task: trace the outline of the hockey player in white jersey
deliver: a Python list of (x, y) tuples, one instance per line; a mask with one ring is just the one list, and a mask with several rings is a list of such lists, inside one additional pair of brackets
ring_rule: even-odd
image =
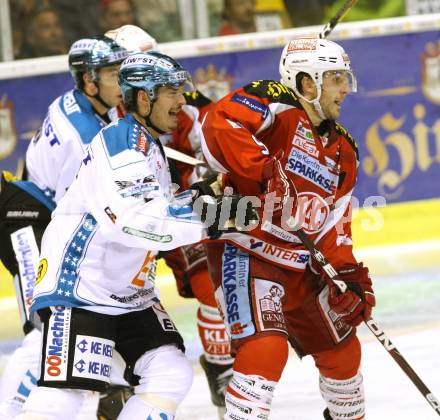
[[(105, 36), (81, 39), (72, 44), (69, 53), (69, 69), (77, 87), (67, 92), (56, 99), (49, 107), (48, 112), (41, 128), (30, 144), (26, 156), (26, 164), (29, 180), (33, 182), (42, 190), (53, 197), (54, 201), (58, 202), (72, 182), (77, 172), (86, 147), (101, 128), (105, 126), (117, 117), (117, 106), (121, 103), (122, 95), (117, 80), (120, 63), (131, 53), (138, 52), (140, 46), (149, 50), (157, 48), (155, 40), (139, 28), (135, 27), (138, 31), (131, 31), (128, 39), (112, 38)], [(109, 31), (110, 36), (125, 32)]]
[[(127, 25), (107, 33), (108, 37), (98, 37), (79, 40), (73, 44), (69, 52), (69, 68), (77, 87), (60, 96), (50, 105), (42, 127), (30, 143), (26, 161), (28, 181), (12, 180), (11, 176), (5, 174), (2, 178), (0, 201), (0, 235), (3, 245), (0, 254), (0, 258), (15, 278), (14, 282), (24, 330), (26, 336), (22, 344), (12, 355), (5, 369), (0, 385), (0, 419), (11, 419), (19, 412), (31, 389), (35, 386), (41, 335), (29, 320), (29, 310), (38, 260), (39, 248), (43, 232), (50, 219), (50, 213), (73, 180), (78, 169), (86, 146), (101, 128), (117, 116), (117, 107), (121, 102), (122, 96), (117, 80), (118, 69), (123, 59), (131, 52), (156, 48), (156, 41), (143, 30), (132, 25)], [(125, 389), (113, 387), (111, 395), (102, 395), (99, 407), (100, 419), (115, 419), (126, 395)]]
[(207, 229), (193, 215), (192, 205), (182, 198), (192, 194), (184, 194), (176, 198), (173, 194), (167, 161), (158, 138), (161, 132), (169, 132), (176, 128), (177, 114), (184, 104), (183, 86), (189, 79), (187, 72), (171, 58), (158, 52), (129, 56), (122, 64), (119, 77), (125, 103), (129, 112), (123, 119), (101, 130), (91, 143), (75, 180), (58, 205), (43, 238), (41, 256), (31, 310), (39, 313), (43, 323), (43, 340), (39, 386), (33, 390), (24, 406), (24, 419), (41, 418), (55, 420), (71, 419), (88, 392), (105, 390), (109, 380), (113, 350), (117, 349), (127, 364), (126, 377), (135, 388), (135, 395), (129, 399), (118, 418), (122, 420), (150, 419), (154, 420), (173, 419), (177, 407), (188, 391), (192, 380), (192, 369), (183, 354), (183, 340), (157, 298), (154, 285), (157, 252), (200, 241), (206, 237)]

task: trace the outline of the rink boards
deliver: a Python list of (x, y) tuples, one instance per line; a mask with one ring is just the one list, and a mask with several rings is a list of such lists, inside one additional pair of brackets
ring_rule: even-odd
[[(361, 207), (383, 202), (394, 203), (439, 198), (438, 181), (440, 174), (440, 46), (439, 40), (440, 14), (340, 24), (331, 37), (343, 45), (350, 57), (358, 82), (358, 93), (347, 96), (342, 108), (341, 122), (357, 142), (360, 157), (359, 178), (354, 194)], [(317, 35), (319, 26), (289, 30), (161, 44), (160, 49), (177, 58), (191, 73), (197, 88), (213, 100), (217, 100), (234, 89), (260, 79), (279, 80), (278, 63), (283, 44), (294, 37)], [(17, 172), (22, 168), (24, 155), (30, 140), (43, 121), (48, 105), (59, 95), (73, 87), (72, 79), (67, 70), (67, 56), (40, 58), (0, 64), (0, 168)]]

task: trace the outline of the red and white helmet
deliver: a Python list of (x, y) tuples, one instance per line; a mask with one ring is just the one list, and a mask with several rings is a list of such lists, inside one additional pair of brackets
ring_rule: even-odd
[[(322, 118), (324, 118), (319, 102), (322, 92), (322, 86), (324, 77), (327, 72), (343, 72), (347, 77), (349, 92), (357, 92), (357, 83), (356, 78), (350, 66), (350, 59), (342, 47), (336, 43), (330, 40), (314, 38), (298, 38), (290, 41), (284, 48), (280, 59), (279, 70), (281, 77), (281, 82), (294, 91), (296, 95), (308, 102), (313, 104), (315, 108)], [(317, 97), (311, 100), (304, 97), (298, 89), (297, 85), (296, 76), (300, 73), (307, 73), (315, 83), (317, 88)]]
[(156, 40), (145, 31), (139, 27), (134, 25), (124, 25), (119, 28), (112, 30), (107, 31), (104, 35), (112, 39), (119, 45), (123, 47), (128, 50), (130, 54), (135, 53), (144, 53), (153, 50), (157, 50), (157, 44)]

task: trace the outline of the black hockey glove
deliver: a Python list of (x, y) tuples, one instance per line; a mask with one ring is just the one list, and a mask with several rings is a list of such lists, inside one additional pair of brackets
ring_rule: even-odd
[(209, 239), (218, 239), (224, 233), (228, 231), (244, 231), (248, 229), (259, 222), (259, 217), (257, 211), (252, 202), (240, 195), (227, 195), (215, 196), (201, 195), (194, 203), (194, 211), (200, 215), (202, 222), (206, 224)]
[(196, 191), (193, 197), (197, 198), (204, 195), (216, 197), (217, 196), (221, 196), (223, 192), (222, 178), (222, 174), (216, 173), (212, 173), (207, 177), (202, 179), (194, 183), (190, 187), (190, 189)]

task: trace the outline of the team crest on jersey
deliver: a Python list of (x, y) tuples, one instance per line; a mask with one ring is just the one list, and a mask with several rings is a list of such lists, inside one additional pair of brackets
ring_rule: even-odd
[(255, 292), (255, 296), (258, 302), (257, 315), (259, 327), (258, 330), (262, 331), (270, 329), (271, 330), (275, 329), (285, 331), (286, 327), (286, 324), (282, 309), (282, 299), (285, 294), (284, 289), (282, 285), (274, 282), (261, 279), (255, 279), (254, 284)]
[(158, 191), (160, 187), (154, 176), (152, 175), (146, 177), (130, 181), (115, 181), (119, 188), (117, 192), (124, 198), (129, 197), (138, 197), (142, 195), (147, 195), (152, 192)]
[(233, 78), (227, 71), (225, 67), (218, 69), (212, 64), (208, 64), (205, 68), (202, 67), (197, 69), (194, 73), (194, 80), (198, 90), (204, 95), (213, 101), (217, 101), (227, 95), (231, 91)]
[(10, 155), (14, 151), (17, 141), (16, 130), (13, 115), (13, 105), (11, 101), (8, 101), (6, 95), (2, 95), (4, 96), (0, 100), (0, 159), (3, 159)]
[(440, 48), (438, 44), (433, 42), (428, 42), (425, 46), (425, 50), (422, 56), (422, 83), (422, 90), (425, 96), (431, 101), (437, 104), (440, 104)]
[(285, 221), (286, 223), (291, 229), (297, 226), (301, 226), (304, 231), (309, 234), (315, 234), (322, 230), (328, 219), (330, 212), (330, 207), (326, 200), (316, 193), (310, 192), (300, 192), (297, 197), (297, 206), (294, 219)]

